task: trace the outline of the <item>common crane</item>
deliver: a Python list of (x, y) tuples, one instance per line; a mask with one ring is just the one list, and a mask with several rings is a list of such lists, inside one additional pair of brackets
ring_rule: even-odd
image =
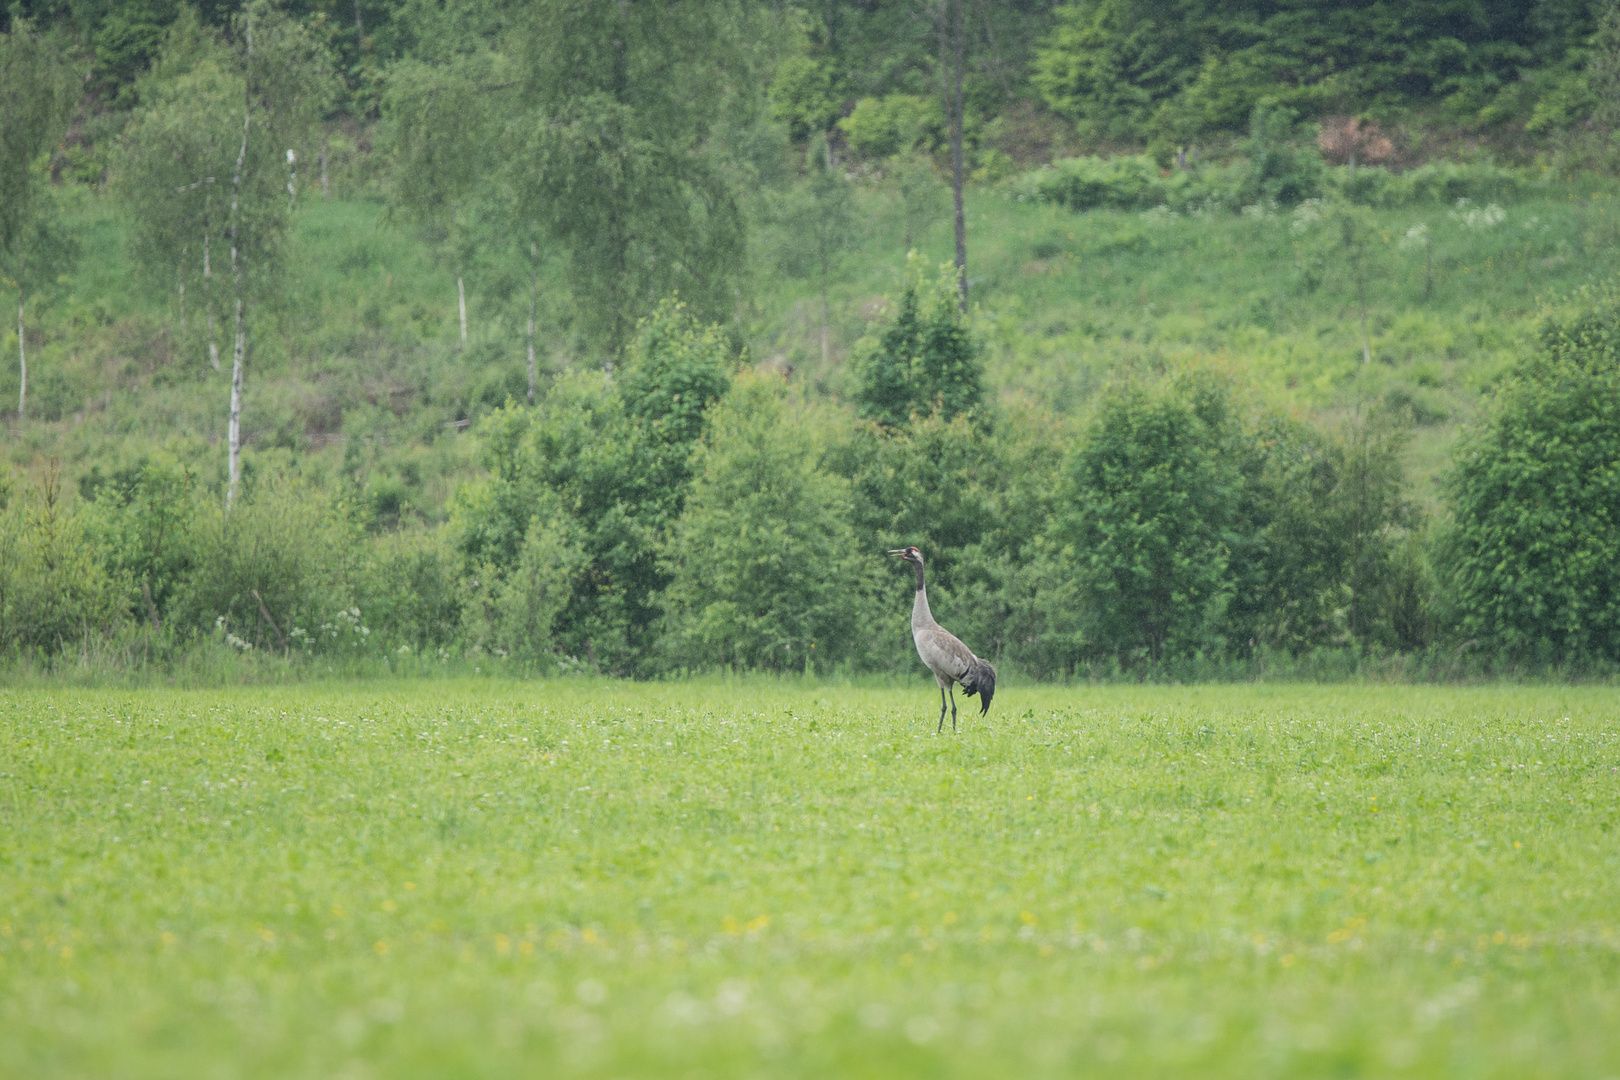
[(913, 546), (887, 551), (888, 556), (900, 558), (912, 564), (915, 572), (916, 590), (911, 620), (912, 633), (919, 656), (935, 677), (941, 691), (941, 711), (938, 729), (942, 733), (948, 698), (954, 733), (957, 727), (957, 710), (954, 698), (954, 685), (960, 684), (968, 696), (979, 694), (981, 702), (981, 716), (987, 713), (995, 691), (996, 671), (989, 663), (979, 658), (957, 638), (938, 624), (932, 616), (925, 591), (923, 555), (918, 548)]

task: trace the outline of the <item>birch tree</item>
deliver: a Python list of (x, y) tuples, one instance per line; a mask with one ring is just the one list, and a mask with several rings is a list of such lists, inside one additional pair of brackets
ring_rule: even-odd
[(113, 183), (129, 211), (133, 226), (128, 241), (133, 264), (152, 291), (175, 297), (182, 333), (188, 329), (189, 311), (197, 311), (200, 337), (212, 370), (219, 371), (218, 326), (221, 307), (228, 302), (225, 275), (214, 272), (226, 250), (228, 190), (240, 138), (246, 87), (231, 51), (218, 37), (201, 27), (192, 10), (184, 8), (150, 74), (137, 85), (140, 104), (126, 132), (123, 157)]
[(447, 253), (456, 276), (460, 340), (465, 346), (468, 336), (464, 277), (469, 250), (466, 217), (468, 199), (485, 194), (492, 180), (487, 133), (492, 99), (487, 87), (495, 83), (496, 55), (482, 51), (437, 66), (408, 60), (395, 68), (382, 104), (392, 162), (392, 208), (422, 228)]
[(19, 418), (26, 412), (27, 372), (25, 316), (30, 248), (37, 252), (38, 228), (36, 218), (40, 202), (40, 158), (61, 139), (75, 101), (74, 78), (65, 59), (52, 43), (33, 32), (27, 21), (16, 14), (9, 34), (0, 35), (0, 257), (17, 292), (20, 389), (18, 409)]
[[(335, 91), (331, 63), (325, 49), (295, 21), (266, 0), (249, 0), (233, 20), (229, 40), (199, 42), (179, 30), (168, 39), (155, 84), (149, 87), (129, 136), (127, 185), (148, 267), (185, 279), (185, 267), (200, 267), (205, 306), (217, 292), (232, 327), (232, 377), (228, 417), (227, 508), (235, 501), (241, 478), (241, 415), (253, 313), (277, 295), (284, 269), (284, 246), (292, 209), (287, 193), (287, 151), (307, 146)], [(214, 264), (222, 253), (228, 279), (212, 289)], [(178, 148), (186, 150), (185, 168), (165, 163), (165, 154)]]
[(942, 100), (947, 118), (954, 217), (955, 258), (961, 309), (966, 312), (968, 302), (968, 280), (966, 268), (966, 241), (964, 203), (963, 125), (964, 119), (963, 81), (966, 62), (967, 32), (965, 25), (967, 0), (936, 0), (935, 19), (939, 42), (939, 66)]
[(612, 0), (537, 0), (515, 13), (511, 41), (512, 105), (502, 107), (504, 155), (524, 219), (540, 221), (568, 263), (570, 287), (586, 329), (611, 361), (621, 353), (638, 319), (675, 292), (701, 320), (729, 317), (735, 308), (735, 284), (744, 262), (745, 226), (731, 176), (714, 137), (719, 119), (759, 83), (751, 69), (754, 9), (736, 0), (677, 0), (656, 4), (630, 4)]
[(812, 138), (805, 159), (805, 173), (801, 180), (784, 194), (775, 215), (785, 234), (778, 256), (779, 267), (792, 277), (815, 276), (820, 304), (820, 345), (823, 365), (830, 363), (829, 286), (838, 258), (852, 246), (856, 233), (852, 191), (834, 160), (825, 136)]

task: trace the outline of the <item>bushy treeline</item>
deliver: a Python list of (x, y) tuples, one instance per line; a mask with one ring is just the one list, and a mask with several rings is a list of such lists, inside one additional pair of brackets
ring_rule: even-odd
[(1228, 162), (1200, 164), (1181, 155), (1179, 169), (1167, 169), (1149, 154), (1065, 158), (1014, 178), (1008, 186), (1016, 196), (1055, 203), (1080, 212), (1093, 209), (1143, 210), (1164, 206), (1176, 212), (1236, 212), (1245, 207), (1296, 204), (1307, 199), (1337, 196), (1362, 205), (1385, 208), (1415, 205), (1452, 205), (1462, 198), (1479, 202), (1506, 201), (1522, 194), (1531, 183), (1523, 172), (1484, 162), (1432, 162), (1401, 172), (1380, 165), (1330, 164), (1291, 109), (1262, 104), (1250, 116), (1249, 137), (1238, 146), (1242, 155)]
[(544, 668), (579, 667), (641, 677), (691, 670), (909, 670), (909, 580), (881, 552), (908, 543), (926, 552), (934, 611), (979, 651), (1036, 676), (1248, 667), (1273, 659), (1470, 652), (1498, 664), (1597, 668), (1620, 662), (1620, 294), (1599, 290), (1547, 319), (1536, 351), (1502, 384), (1461, 445), (1446, 484), (1446, 516), (1426, 522), (1405, 489), (1402, 417), (1374, 411), (1326, 428), (1253, 404), (1230, 377), (1211, 367), (1141, 372), (1114, 382), (1083, 422), (1062, 421), (1031, 403), (985, 400), (972, 336), (954, 299), (952, 270), (932, 279), (915, 268), (883, 332), (862, 344), (847, 403), (803, 397), (776, 374), (746, 366), (726, 336), (671, 300), (644, 321), (618, 369), (561, 376), (533, 406), (509, 402), (480, 427), (485, 477), (460, 491), (452, 519), (440, 529), (371, 534), (351, 504), (290, 479), (261, 478), (230, 508), (177, 464), (154, 459), (110, 476), (70, 507), (55, 473), (5, 486), (0, 521), (0, 648), (9, 658), (69, 659), (112, 646), (137, 659), (201, 648), (325, 657), (486, 656)]
[(1407, 0), (1399, 4), (1368, 3), (1363, 0), (1309, 0), (1284, 4), (1242, 0), (1072, 0), (1056, 9), (1053, 29), (1037, 53), (1033, 80), (1047, 104), (1093, 137), (1131, 141), (1147, 138), (1166, 145), (1186, 144), (1218, 132), (1239, 130), (1256, 103), (1273, 101), (1313, 115), (1370, 109), (1384, 113), (1433, 106), (1468, 124), (1538, 121), (1549, 127), (1586, 119), (1605, 92), (1604, 64), (1587, 62), (1606, 42), (1592, 40), (1608, 4), (1584, 0), (1538, 0), (1522, 3), (1456, 3), (1451, 0)]

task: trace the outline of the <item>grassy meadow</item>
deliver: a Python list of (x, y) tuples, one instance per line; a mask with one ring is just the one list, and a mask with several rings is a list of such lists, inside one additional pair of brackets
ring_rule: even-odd
[(1619, 736), (1612, 687), (1005, 687), (987, 719), (965, 713), (960, 735), (935, 735), (932, 686), (864, 688), (766, 681), (624, 684), (579, 678), (545, 682), (454, 680), (193, 691), (0, 690), (0, 1075), (16, 1078), (860, 1076), (1601, 1077), (1620, 1075)]

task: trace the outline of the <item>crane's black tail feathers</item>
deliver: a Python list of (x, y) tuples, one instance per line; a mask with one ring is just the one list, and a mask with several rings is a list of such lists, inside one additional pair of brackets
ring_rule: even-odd
[(996, 676), (995, 669), (985, 661), (975, 658), (967, 673), (960, 681), (966, 696), (979, 694), (981, 702), (981, 716), (987, 713), (995, 692)]

